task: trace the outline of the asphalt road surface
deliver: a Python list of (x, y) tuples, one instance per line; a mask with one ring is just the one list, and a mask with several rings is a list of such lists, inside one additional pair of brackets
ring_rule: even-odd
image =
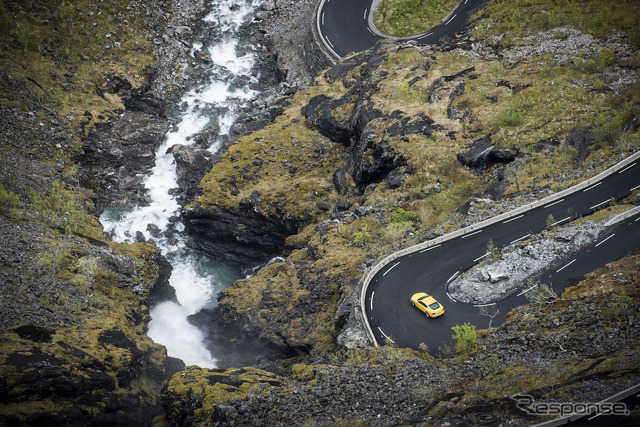
[[(453, 301), (446, 291), (446, 286), (458, 275), (480, 261), (490, 239), (499, 248), (545, 229), (547, 219), (550, 214), (561, 224), (568, 222), (577, 216), (587, 214), (607, 205), (613, 198), (617, 200), (624, 198), (640, 185), (640, 160), (624, 169), (587, 188), (519, 215), (427, 249), (400, 257), (381, 269), (372, 279), (366, 292), (364, 302), (367, 319), (378, 343), (383, 345), (388, 337), (398, 346), (419, 349), (420, 343), (425, 343), (433, 354), (444, 343), (453, 344), (451, 327), (468, 322), (480, 329), (488, 327), (489, 318), (480, 314), (480, 310), (472, 305)], [(613, 228), (598, 242), (571, 258), (549, 267), (548, 271), (541, 276), (541, 282), (549, 284), (558, 294), (565, 287), (577, 283), (583, 275), (611, 261), (620, 259), (640, 247), (640, 215), (636, 215)], [(416, 292), (428, 292), (445, 306), (445, 314), (437, 318), (428, 318), (420, 311), (411, 305), (410, 298)], [(493, 327), (504, 321), (509, 309), (527, 303), (525, 296), (513, 295), (495, 304), (499, 314), (493, 320)]]
[[(357, 52), (371, 48), (380, 40), (385, 39), (373, 31), (369, 26), (369, 18), (372, 0), (326, 0), (318, 14), (318, 27), (321, 37), (326, 44), (337, 56), (341, 58), (353, 52)], [(463, 0), (447, 19), (429, 32), (404, 39), (416, 40), (424, 44), (437, 44), (444, 37), (450, 37), (465, 27), (468, 16), (481, 5), (481, 0)]]

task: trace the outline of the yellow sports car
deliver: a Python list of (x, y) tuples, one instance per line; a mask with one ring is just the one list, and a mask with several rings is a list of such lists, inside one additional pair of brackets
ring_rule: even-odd
[(444, 314), (444, 307), (439, 303), (431, 296), (423, 292), (419, 292), (414, 294), (411, 298), (412, 305), (418, 308), (425, 313), (427, 317), (436, 317)]

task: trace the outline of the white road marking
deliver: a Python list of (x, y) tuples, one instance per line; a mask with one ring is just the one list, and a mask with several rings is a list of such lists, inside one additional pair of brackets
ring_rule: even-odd
[(322, 25), (325, 25), (325, 14), (323, 11), (321, 21)]
[(575, 259), (573, 260), (562, 267), (558, 270), (555, 272), (558, 273), (567, 267), (572, 264), (577, 260)]
[(452, 18), (448, 19), (450, 20), (446, 22), (445, 25), (445, 26), (449, 24), (457, 15), (458, 14), (454, 14)]
[(378, 329), (383, 336), (390, 341), (395, 344), (395, 341), (385, 334), (379, 326)]
[(446, 291), (447, 296), (454, 302), (458, 302), (452, 297), (451, 296), (448, 292), (447, 293)]
[(486, 304), (482, 304), (474, 305), (474, 307), (479, 307), (477, 308), (482, 307), (491, 306), (495, 306), (496, 303), (490, 303)]
[(376, 35), (368, 26), (367, 29), (371, 34)]
[(447, 284), (451, 282), (452, 280), (456, 278), (459, 273), (459, 271), (456, 271), (449, 279), (447, 282)]
[(418, 38), (418, 39), (422, 39), (426, 38), (434, 33), (432, 32), (430, 32), (426, 34), (425, 35)]
[(385, 275), (399, 264), (401, 263), (399, 262), (397, 262), (391, 266), (384, 274), (383, 272), (383, 276), (385, 276)]
[(640, 185), (637, 186), (632, 188), (631, 187), (630, 191), (633, 191), (639, 188), (640, 188)]
[(418, 253), (422, 253), (441, 246), (441, 244), (437, 244), (439, 245), (435, 245), (425, 249), (422, 250)]
[(512, 244), (519, 241), (523, 240), (530, 236), (532, 234), (528, 234), (526, 235), (521, 237), (515, 240), (510, 242), (510, 244)]
[(486, 254), (478, 258), (474, 259), (473, 263), (474, 261), (474, 263), (484, 258), (490, 254), (488, 253), (484, 253)]
[(468, 234), (465, 235), (460, 238), (463, 239), (471, 236), (482, 232), (484, 230), (481, 230), (483, 229), (479, 230), (475, 232)]
[(538, 284), (536, 284), (527, 289), (519, 293), (517, 296), (520, 296), (532, 289), (538, 286)]
[(464, 3), (465, 4), (467, 4), (468, 0), (465, 0)]
[(518, 216), (507, 220), (502, 222), (506, 224), (507, 223), (521, 218), (524, 217), (524, 214), (522, 214)]
[(600, 245), (608, 240), (614, 236), (615, 236), (615, 233), (614, 233), (597, 244), (596, 243), (595, 247), (601, 246)]
[(590, 190), (600, 185), (603, 182), (598, 182), (598, 183), (594, 185), (583, 190), (581, 191), (585, 192)]
[(555, 222), (554, 223), (549, 226), (552, 227), (561, 223), (571, 218), (569, 217), (567, 217), (565, 218)]
[(375, 292), (374, 290), (371, 295), (370, 302), (370, 310), (373, 311), (373, 299)]
[(564, 199), (561, 199), (550, 204), (544, 206), (543, 208), (545, 209), (559, 203), (563, 202), (566, 199), (562, 198)]
[(363, 17), (364, 21), (365, 20), (367, 19), (367, 15), (368, 9), (365, 9)]
[(325, 38), (330, 46), (332, 47), (330, 48), (334, 48), (334, 46), (329, 39), (328, 36), (325, 36)]
[(634, 163), (630, 165), (624, 169), (618, 172), (620, 174), (631, 168), (637, 164), (635, 163)]
[(604, 201), (589, 208), (590, 209), (594, 209), (600, 206), (610, 202), (611, 200), (612, 199), (608, 199)]
[(640, 217), (638, 218), (633, 222), (638, 222), (636, 221), (640, 220)]

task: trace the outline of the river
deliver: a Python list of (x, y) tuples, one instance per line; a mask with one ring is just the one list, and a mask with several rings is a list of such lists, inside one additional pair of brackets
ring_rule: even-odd
[[(195, 31), (193, 52), (200, 49), (211, 56), (213, 62), (203, 67), (201, 79), (197, 86), (183, 96), (177, 126), (167, 134), (156, 154), (156, 165), (144, 182), (152, 203), (145, 206), (129, 206), (125, 209), (107, 210), (99, 218), (107, 232), (120, 242), (135, 241), (138, 231), (147, 239), (153, 239), (173, 267), (170, 284), (176, 291), (178, 303), (168, 301), (151, 308), (148, 335), (156, 342), (165, 346), (170, 356), (180, 358), (188, 365), (215, 367), (217, 362), (203, 344), (204, 333), (187, 321), (187, 317), (203, 309), (215, 306), (217, 294), (243, 275), (238, 269), (213, 260), (187, 247), (183, 224), (176, 220), (182, 209), (170, 191), (178, 186), (173, 155), (165, 153), (175, 144), (194, 145), (194, 136), (211, 126), (219, 126), (219, 135), (208, 148), (212, 152), (216, 152), (238, 116), (241, 107), (257, 96), (257, 92), (248, 88), (245, 82), (256, 83), (256, 77), (250, 75), (256, 58), (255, 51), (240, 34), (240, 27), (250, 19), (261, 2), (254, 0), (246, 0), (232, 6), (227, 2), (216, 1), (210, 4), (210, 11), (199, 29)], [(156, 225), (160, 232), (147, 229), (149, 224)]]

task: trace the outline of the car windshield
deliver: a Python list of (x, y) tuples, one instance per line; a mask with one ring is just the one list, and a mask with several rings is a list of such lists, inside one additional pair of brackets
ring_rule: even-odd
[(440, 307), (439, 303), (435, 302), (431, 304), (430, 303), (429, 308), (433, 310), (437, 310), (439, 307), (440, 309)]

